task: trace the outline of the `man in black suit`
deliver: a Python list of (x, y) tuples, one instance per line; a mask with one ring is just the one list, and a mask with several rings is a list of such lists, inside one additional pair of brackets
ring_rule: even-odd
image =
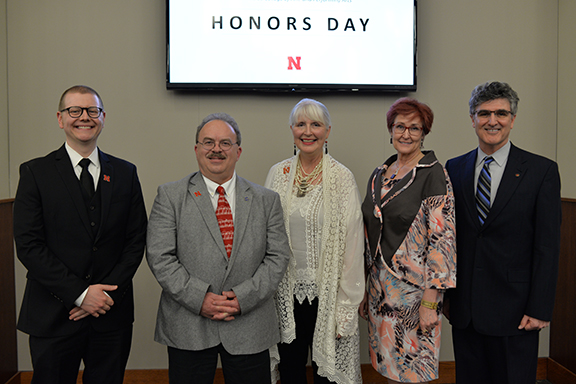
[(103, 128), (106, 115), (101, 98), (94, 89), (84, 86), (75, 86), (63, 92), (56, 117), (66, 136), (66, 143), (57, 150), (44, 157), (31, 160), (21, 165), (19, 183), (14, 204), (14, 233), (18, 258), (29, 271), (17, 328), (28, 334), (34, 373), (32, 383), (76, 384), (80, 361), (84, 361), (83, 383), (122, 383), (131, 344), (134, 309), (132, 279), (143, 257), (147, 220), (141, 189), (135, 165), (104, 153), (97, 148), (97, 139)]
[(557, 278), (561, 216), (560, 181), (557, 164), (549, 159), (522, 150), (510, 143), (509, 136), (514, 124), (519, 97), (507, 83), (492, 82), (478, 85), (473, 91), (469, 103), (472, 124), (479, 139), (479, 148), (447, 162), (446, 167), (453, 184), (456, 206), (457, 259), (457, 287), (447, 292), (447, 314), (452, 324), (457, 383), (464, 384), (511, 383), (534, 384), (536, 379), (539, 330), (548, 326), (552, 315)]

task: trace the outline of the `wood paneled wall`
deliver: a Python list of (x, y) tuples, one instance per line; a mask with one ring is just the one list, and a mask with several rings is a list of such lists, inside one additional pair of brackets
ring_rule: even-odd
[[(563, 217), (561, 231), (561, 246), (559, 275), (554, 313), (550, 333), (550, 360), (547, 365), (555, 369), (546, 368), (546, 359), (539, 359), (538, 379), (548, 378), (554, 383), (574, 383), (576, 376), (576, 199), (562, 199)], [(0, 383), (6, 383), (17, 372), (15, 322), (14, 281), (14, 259), (12, 229), (12, 200), (0, 200), (0, 292), (1, 296), (0, 301), (0, 331)], [(167, 370), (136, 370), (127, 372), (127, 377), (139, 383), (153, 382), (157, 383), (166, 382)], [(433, 383), (450, 383), (454, 379), (453, 362), (442, 362), (440, 379)], [(369, 365), (363, 367), (363, 376), (369, 383), (375, 377), (380, 378)], [(23, 372), (16, 382), (28, 383), (31, 378), (31, 372)]]
[(562, 199), (562, 209), (561, 246), (559, 268), (559, 273), (553, 318), (551, 323), (550, 336), (550, 358), (573, 373), (576, 373), (576, 199)]
[(4, 200), (0, 200), (0, 383), (6, 383), (18, 372), (17, 355), (15, 299), (14, 254), (14, 250), (12, 220), (12, 207), (13, 199), (8, 199)]

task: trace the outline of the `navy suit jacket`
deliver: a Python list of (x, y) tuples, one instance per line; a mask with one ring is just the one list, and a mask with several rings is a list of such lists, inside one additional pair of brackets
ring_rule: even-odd
[[(101, 218), (98, 233), (94, 235), (79, 181), (64, 146), (44, 157), (31, 160), (20, 165), (20, 179), (14, 203), (14, 234), (18, 258), (28, 270), (26, 286), (18, 323), (18, 329), (33, 336), (52, 337), (67, 335), (77, 331), (86, 321), (99, 331), (110, 331), (129, 325), (133, 322), (133, 294), (132, 279), (143, 257), (147, 220), (141, 189), (135, 165), (99, 151), (101, 174), (98, 184), (101, 194)], [(93, 284), (119, 285), (117, 290), (109, 292), (115, 303), (107, 314), (97, 318), (90, 316), (76, 322), (68, 319), (70, 310), (75, 307), (74, 302), (88, 286)]]
[(552, 316), (558, 269), (561, 215), (560, 181), (557, 164), (549, 159), (528, 152), (511, 145), (509, 156), (495, 199), (484, 225), (480, 225), (475, 203), (474, 170), (477, 153), (476, 149), (466, 154), (448, 161), (446, 167), (453, 184), (456, 208), (457, 261), (457, 287), (448, 291), (450, 323), (458, 329), (466, 328), (472, 320), (474, 327), (479, 333), (495, 336), (511, 336), (526, 332), (517, 329), (524, 314), (548, 322)]

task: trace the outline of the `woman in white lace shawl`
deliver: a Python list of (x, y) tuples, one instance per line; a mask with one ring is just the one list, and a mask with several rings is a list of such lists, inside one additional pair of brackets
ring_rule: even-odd
[(287, 272), (278, 289), (276, 301), (281, 330), (281, 343), (277, 344), (280, 357), (279, 371), (282, 384), (306, 383), (306, 366), (310, 350), (314, 374), (314, 382), (361, 383), (359, 352), (358, 307), (364, 295), (365, 285), (363, 261), (364, 235), (359, 192), (353, 175), (349, 170), (326, 153), (327, 141), (331, 128), (330, 116), (325, 106), (320, 102), (304, 98), (293, 108), (289, 121), (295, 144), (295, 156), (273, 166), (268, 175), (265, 186), (280, 194), (286, 227), (293, 254)]

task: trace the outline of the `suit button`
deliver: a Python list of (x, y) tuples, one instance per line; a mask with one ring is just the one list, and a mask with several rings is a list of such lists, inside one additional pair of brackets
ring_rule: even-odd
[(95, 252), (99, 249), (97, 247), (93, 247), (92, 251), (93, 250)]
[(86, 274), (85, 280), (89, 280), (91, 277), (92, 276), (88, 274), (87, 276)]
[(90, 225), (93, 227), (96, 225), (95, 222), (91, 222)]
[(95, 206), (91, 206), (88, 208), (92, 211), (94, 211), (95, 210)]

